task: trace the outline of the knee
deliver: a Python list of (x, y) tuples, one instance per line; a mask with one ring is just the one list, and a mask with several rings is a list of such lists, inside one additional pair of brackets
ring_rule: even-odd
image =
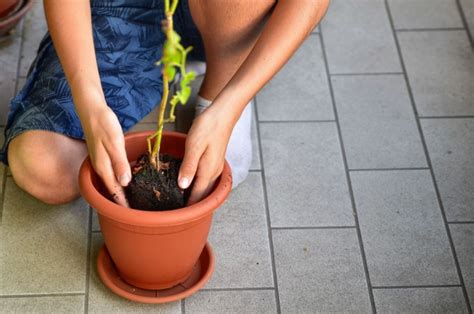
[(9, 144), (8, 159), (13, 178), (16, 184), (25, 191), (42, 202), (52, 205), (58, 205), (67, 203), (79, 197), (79, 188), (77, 182), (77, 172), (68, 162), (61, 158), (56, 149), (47, 143), (42, 142), (40, 137), (31, 132), (26, 132), (13, 139)]

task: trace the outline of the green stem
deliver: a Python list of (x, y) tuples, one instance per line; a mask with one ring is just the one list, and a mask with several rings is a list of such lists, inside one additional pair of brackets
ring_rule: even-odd
[(169, 93), (169, 84), (167, 75), (163, 75), (163, 90), (162, 99), (160, 105), (158, 121), (157, 129), (156, 138), (151, 155), (151, 162), (158, 170), (159, 166), (159, 153), (161, 145), (162, 134), (164, 125), (164, 117), (166, 109), (167, 101)]
[[(164, 117), (168, 101), (169, 91), (169, 80), (167, 74), (162, 70), (163, 84), (163, 89), (162, 98), (160, 103), (158, 120), (157, 125), (157, 132), (147, 138), (150, 157), (152, 165), (157, 169), (159, 169), (159, 154), (161, 143), (163, 129), (164, 123)], [(166, 29), (166, 33), (167, 39), (171, 37), (173, 30), (173, 24), (172, 13), (167, 9), (166, 15), (167, 25)], [(153, 145), (152, 151), (150, 151), (151, 147), (151, 140), (155, 137), (155, 142)], [(169, 9), (169, 0), (165, 0), (165, 8), (168, 7)], [(163, 65), (163, 69), (166, 67)]]
[[(165, 13), (166, 17), (166, 22), (164, 25), (164, 30), (166, 37), (166, 41), (163, 47), (163, 58), (156, 64), (162, 66), (163, 90), (162, 98), (160, 104), (157, 125), (157, 131), (147, 137), (148, 150), (150, 157), (150, 161), (157, 170), (160, 167), (159, 158), (163, 129), (165, 121), (174, 121), (175, 117), (175, 108), (179, 101), (184, 105), (189, 95), (189, 88), (188, 84), (191, 79), (187, 76), (185, 65), (187, 56), (192, 47), (184, 49), (180, 43), (179, 36), (175, 35), (173, 24), (173, 16), (178, 4), (178, 0), (164, 0)], [(178, 93), (173, 96), (170, 102), (171, 107), (169, 119), (165, 120), (165, 113), (168, 102), (169, 94), (169, 81), (173, 78), (174, 74), (169, 73), (169, 67), (177, 68), (178, 68), (180, 73), (186, 77), (185, 86), (186, 84), (186, 96)], [(179, 63), (176, 61), (176, 53), (179, 53)], [(166, 46), (177, 51), (165, 50)], [(155, 140), (152, 146), (152, 139), (156, 139)]]

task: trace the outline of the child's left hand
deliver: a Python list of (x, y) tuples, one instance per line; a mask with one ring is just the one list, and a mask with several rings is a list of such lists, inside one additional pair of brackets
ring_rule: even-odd
[(187, 205), (191, 205), (201, 200), (209, 194), (216, 180), (223, 170), (226, 150), (233, 128), (233, 119), (229, 119), (229, 114), (215, 107), (212, 106), (207, 109), (195, 119), (189, 132), (186, 141), (184, 158), (179, 173), (178, 184), (183, 189), (188, 188), (194, 179), (194, 183)]

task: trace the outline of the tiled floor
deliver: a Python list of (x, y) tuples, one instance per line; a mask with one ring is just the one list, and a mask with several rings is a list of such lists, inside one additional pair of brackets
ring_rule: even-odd
[[(292, 60), (257, 96), (253, 128), (254, 159), (248, 179), (232, 193), (228, 201), (216, 214), (210, 239), (217, 257), (215, 273), (205, 289), (183, 301), (165, 305), (147, 305), (131, 303), (112, 294), (99, 280), (95, 267), (95, 261), (102, 239), (96, 216), (82, 199), (67, 205), (55, 207), (42, 204), (19, 189), (5, 167), (0, 166), (0, 312), (102, 312), (222, 313), (393, 312), (472, 312), (474, 301), (474, 58), (472, 46), (474, 30), (474, 0), (332, 0), (331, 8), (318, 31), (313, 32)], [(9, 99), (22, 85), (45, 27), (41, 6), (37, 5), (17, 31), (14, 40), (0, 44), (0, 129), (4, 128)], [(149, 116), (137, 128), (153, 128), (154, 116)], [(188, 108), (180, 114), (189, 117), (193, 110)]]

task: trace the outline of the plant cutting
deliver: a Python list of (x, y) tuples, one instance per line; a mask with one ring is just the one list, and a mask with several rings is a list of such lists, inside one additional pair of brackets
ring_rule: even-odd
[[(164, 0), (166, 18), (163, 22), (163, 31), (166, 37), (162, 53), (162, 58), (156, 64), (162, 67), (162, 72), (163, 91), (160, 105), (156, 132), (147, 137), (148, 154), (142, 155), (132, 169), (132, 180), (126, 189), (126, 195), (131, 207), (146, 210), (169, 210), (182, 207), (186, 204), (186, 197), (183, 190), (178, 187), (178, 174), (181, 161), (168, 155), (160, 155), (160, 148), (162, 140), (164, 123), (175, 122), (175, 109), (178, 104), (186, 105), (191, 93), (190, 83), (196, 78), (195, 72), (186, 72), (186, 58), (192, 47), (184, 48), (180, 42), (181, 38), (173, 27), (173, 16), (178, 4), (178, 0)], [(165, 120), (165, 114), (167, 107), (169, 95), (169, 85), (176, 77), (178, 73), (180, 77), (180, 87), (171, 98), (169, 102), (170, 106), (169, 117)]]
[[(80, 169), (79, 181), (81, 193), (91, 206), (97, 210), (105, 245), (100, 251), (97, 264), (100, 277), (106, 286), (121, 296), (136, 301), (150, 303), (160, 303), (174, 301), (185, 297), (195, 292), (207, 282), (213, 270), (214, 260), (211, 247), (206, 243), (214, 211), (225, 201), (232, 187), (231, 171), (227, 163), (209, 195), (201, 201), (185, 207), (186, 195), (177, 185), (177, 171), (184, 155), (186, 135), (174, 132), (163, 132), (164, 123), (175, 120), (175, 107), (179, 104), (185, 104), (189, 98), (191, 91), (189, 84), (196, 75), (192, 72), (186, 72), (185, 64), (187, 56), (191, 48), (184, 48), (180, 43), (180, 37), (173, 29), (173, 14), (178, 4), (177, 0), (165, 0), (166, 19), (163, 24), (163, 29), (166, 35), (162, 58), (157, 64), (162, 67), (163, 83), (163, 92), (156, 131), (128, 133), (125, 137), (125, 146), (128, 159), (132, 166), (132, 180), (126, 192), (127, 197), (132, 208), (128, 208), (115, 203), (102, 181), (93, 168), (89, 157), (85, 160)], [(169, 91), (169, 84), (178, 73), (181, 77), (180, 88), (170, 99), (170, 116), (165, 120), (165, 115)]]

